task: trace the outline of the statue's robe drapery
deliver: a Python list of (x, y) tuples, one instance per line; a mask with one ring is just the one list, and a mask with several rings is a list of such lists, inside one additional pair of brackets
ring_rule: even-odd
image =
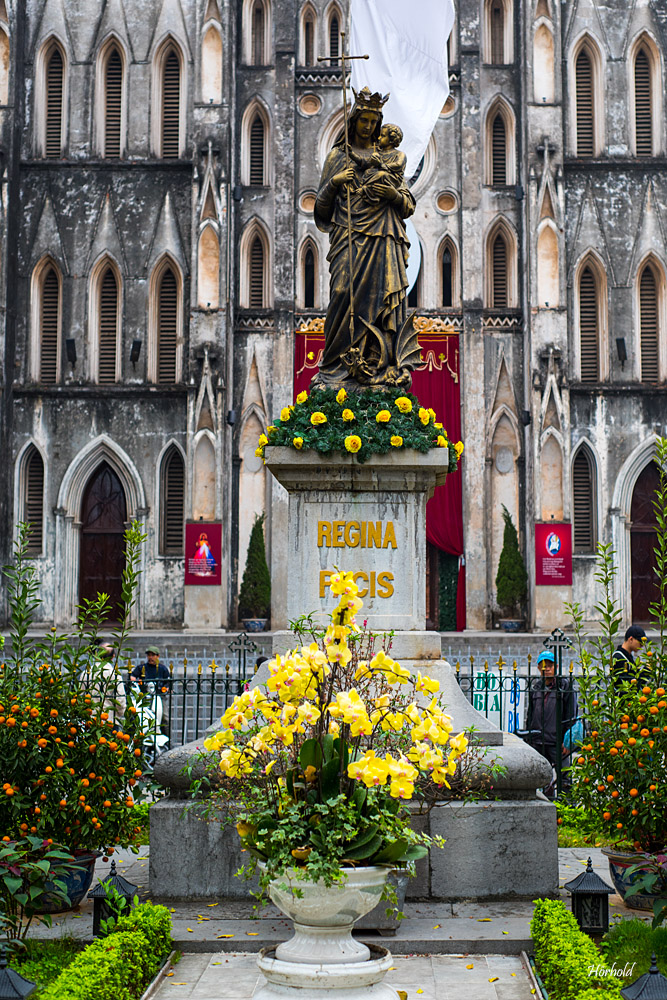
[(364, 358), (371, 359), (380, 354), (377, 338), (370, 334), (361, 317), (379, 331), (388, 349), (388, 364), (394, 364), (393, 340), (407, 318), (407, 262), (409, 246), (403, 220), (413, 214), (416, 202), (405, 184), (399, 189), (397, 201), (391, 203), (383, 199), (371, 203), (355, 190), (360, 185), (363, 168), (352, 164), (356, 178), (351, 187), (350, 208), (352, 239), (355, 326), (352, 342), (350, 336), (350, 277), (347, 226), (347, 202), (345, 186), (335, 186), (332, 177), (346, 169), (344, 149), (336, 145), (329, 153), (324, 165), (314, 213), (318, 228), (329, 233), (330, 299), (325, 325), (325, 348), (319, 371), (319, 381), (329, 384), (341, 383), (349, 378), (348, 368), (340, 361), (350, 347), (361, 348)]

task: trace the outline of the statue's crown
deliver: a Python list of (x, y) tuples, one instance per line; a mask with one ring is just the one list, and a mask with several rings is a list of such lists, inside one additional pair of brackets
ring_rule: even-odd
[(388, 100), (390, 95), (388, 94), (383, 97), (379, 92), (372, 93), (368, 86), (364, 86), (359, 92), (353, 90), (356, 107), (362, 110), (369, 110), (379, 112)]

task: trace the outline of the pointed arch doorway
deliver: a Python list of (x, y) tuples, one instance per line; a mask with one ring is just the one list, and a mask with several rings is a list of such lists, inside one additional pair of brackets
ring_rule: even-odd
[(119, 620), (122, 594), (122, 575), (125, 567), (124, 536), (127, 518), (127, 505), (125, 492), (118, 476), (106, 461), (99, 464), (90, 477), (83, 496), (81, 512), (81, 533), (79, 563), (79, 604), (85, 600), (96, 600), (98, 593), (104, 592), (109, 595), (112, 620)]
[(632, 598), (632, 623), (648, 624), (650, 617), (649, 605), (657, 599), (654, 547), (656, 543), (656, 522), (653, 501), (659, 481), (658, 466), (652, 461), (641, 471), (634, 488), (631, 509), (631, 576)]

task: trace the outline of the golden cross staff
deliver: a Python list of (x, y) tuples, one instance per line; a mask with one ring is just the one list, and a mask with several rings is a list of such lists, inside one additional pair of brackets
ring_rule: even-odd
[[(368, 60), (370, 55), (353, 56), (346, 53), (345, 46), (345, 32), (341, 32), (341, 55), (340, 60), (342, 68), (342, 83), (344, 118), (345, 152), (345, 162), (346, 172), (350, 167), (348, 113), (347, 104), (346, 71), (346, 60), (361, 59)], [(350, 184), (346, 182), (347, 223), (349, 267), (350, 289), (350, 340), (352, 343), (354, 336), (354, 304), (353, 271), (352, 233), (351, 220)], [(318, 62), (327, 61), (338, 64), (338, 57), (329, 57), (318, 57)]]

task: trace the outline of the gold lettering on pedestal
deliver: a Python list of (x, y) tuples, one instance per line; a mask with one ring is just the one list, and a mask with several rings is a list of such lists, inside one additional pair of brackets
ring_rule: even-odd
[(317, 532), (317, 541), (318, 547), (341, 547), (382, 548), (398, 548), (393, 521), (388, 521), (383, 528), (383, 521), (318, 521)]

